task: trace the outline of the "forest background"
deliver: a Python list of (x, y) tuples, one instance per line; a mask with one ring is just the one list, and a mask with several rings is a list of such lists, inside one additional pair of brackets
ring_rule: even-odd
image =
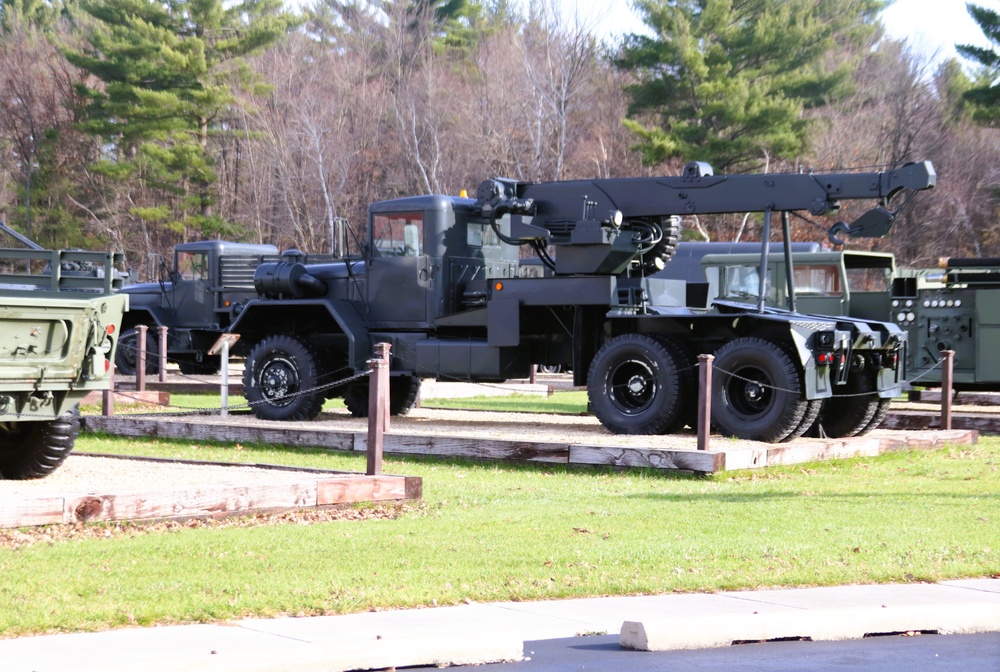
[[(967, 6), (991, 47), (959, 46), (960, 58), (937, 61), (887, 36), (879, 19), (885, 0), (636, 0), (631, 4), (648, 29), (641, 35), (601, 37), (600, 17), (565, 16), (553, 0), (306, 0), (293, 8), (277, 0), (0, 0), (0, 219), (47, 247), (123, 250), (139, 280), (155, 277), (153, 261), (181, 242), (211, 238), (260, 242), (312, 252), (330, 252), (337, 217), (363, 231), (368, 202), (426, 193), (457, 194), (492, 176), (549, 180), (677, 174), (688, 160), (708, 161), (718, 173), (875, 169), (930, 159), (938, 172), (938, 186), (907, 201), (895, 228), (883, 239), (851, 241), (851, 248), (893, 251), (904, 265), (931, 267), (940, 256), (1000, 256), (1000, 16), (987, 7)], [(684, 220), (686, 240), (759, 241), (760, 215)], [(795, 223), (794, 238), (824, 242), (829, 221)], [(851, 221), (850, 204), (839, 217)]]

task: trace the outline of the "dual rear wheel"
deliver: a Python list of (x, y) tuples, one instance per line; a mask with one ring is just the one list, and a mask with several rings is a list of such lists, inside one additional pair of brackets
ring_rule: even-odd
[[(801, 373), (793, 357), (778, 343), (756, 337), (742, 337), (726, 343), (716, 351), (712, 381), (712, 415), (715, 429), (724, 435), (771, 443), (791, 440), (822, 427), (826, 436), (839, 437), (863, 434), (881, 422), (888, 409), (888, 400), (879, 399), (875, 393), (876, 383), (873, 372), (862, 370), (851, 376), (848, 385), (839, 389), (834, 397), (824, 400), (805, 400)], [(611, 339), (599, 350), (592, 363), (589, 374), (588, 392), (593, 412), (607, 429), (618, 434), (661, 434), (675, 432), (685, 424), (693, 426), (696, 411), (697, 389), (694, 361), (681, 345), (665, 337), (639, 334), (626, 334)]]
[(877, 393), (877, 372), (869, 366), (852, 371), (845, 386), (835, 386), (833, 396), (822, 400), (804, 400), (797, 367), (789, 354), (776, 344), (756, 338), (742, 338), (727, 344), (717, 351), (713, 379), (713, 417), (720, 432), (737, 437), (772, 442), (787, 441), (807, 434), (838, 438), (862, 435), (878, 426), (887, 414), (891, 400), (880, 398)]

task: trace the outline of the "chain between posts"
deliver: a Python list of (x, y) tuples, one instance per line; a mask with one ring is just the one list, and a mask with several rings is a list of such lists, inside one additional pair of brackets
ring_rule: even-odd
[[(286, 399), (313, 393), (349, 383), (366, 375), (370, 376), (369, 419), (370, 440), (374, 439), (377, 457), (370, 456), (370, 469), (381, 470), (381, 434), (389, 430), (390, 419), (388, 411), (389, 383), (389, 343), (378, 343), (376, 347), (376, 358), (368, 360), (369, 371), (332, 383), (286, 395), (281, 399)], [(698, 450), (707, 450), (711, 418), (711, 391), (712, 370), (717, 369), (723, 375), (760, 385), (771, 390), (795, 394), (796, 390), (787, 389), (744, 377), (714, 366), (714, 355), (699, 355), (697, 364), (683, 370), (698, 368), (699, 373), (698, 424)], [(918, 376), (906, 382), (912, 384), (942, 366), (942, 403), (941, 428), (951, 429), (951, 388), (954, 351), (944, 351), (940, 360)], [(138, 391), (144, 391), (144, 367), (137, 364), (145, 361), (146, 325), (137, 325), (137, 361), (136, 374)], [(161, 326), (159, 355), (161, 380), (165, 369), (166, 351), (163, 346), (166, 339), (166, 329)], [(104, 395), (104, 415), (113, 415), (113, 393)], [(841, 397), (860, 397), (874, 395), (876, 390), (851, 394), (837, 395)], [(191, 409), (193, 414), (212, 414), (212, 409)], [(223, 406), (219, 410), (224, 415), (229, 408), (224, 394)], [(188, 413), (163, 413), (135, 415), (184, 415)], [(253, 404), (247, 403), (232, 409), (252, 408)], [(488, 388), (495, 387), (482, 383), (474, 383)], [(127, 394), (115, 392), (127, 398)]]

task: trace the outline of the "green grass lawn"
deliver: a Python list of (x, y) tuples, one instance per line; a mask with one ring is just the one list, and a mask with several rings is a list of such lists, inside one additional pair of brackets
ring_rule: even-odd
[[(467, 601), (520, 600), (876, 582), (927, 581), (998, 574), (1000, 564), (1000, 439), (989, 437), (978, 445), (694, 478), (653, 472), (387, 457), (385, 472), (423, 477), (424, 501), (393, 518), (239, 526), (109, 526), (107, 537), (44, 540), (19, 546), (16, 533), (0, 536), (0, 629), (8, 635), (252, 617), (328, 614), (384, 608), (455, 604)], [(77, 451), (245, 462), (260, 462), (363, 471), (365, 456), (273, 447), (225, 446), (83, 435)]]
[(429, 408), (485, 410), (524, 412), (586, 414), (588, 405), (587, 392), (577, 390), (575, 391), (557, 391), (547, 396), (515, 394), (509, 396), (429, 399), (421, 401), (421, 406)]

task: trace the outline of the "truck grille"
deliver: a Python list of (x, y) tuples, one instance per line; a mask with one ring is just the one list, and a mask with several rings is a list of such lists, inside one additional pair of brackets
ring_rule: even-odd
[(251, 291), (255, 291), (254, 282), (255, 271), (261, 263), (281, 261), (281, 256), (275, 255), (241, 256), (220, 257), (220, 280), (222, 289), (227, 289)]

